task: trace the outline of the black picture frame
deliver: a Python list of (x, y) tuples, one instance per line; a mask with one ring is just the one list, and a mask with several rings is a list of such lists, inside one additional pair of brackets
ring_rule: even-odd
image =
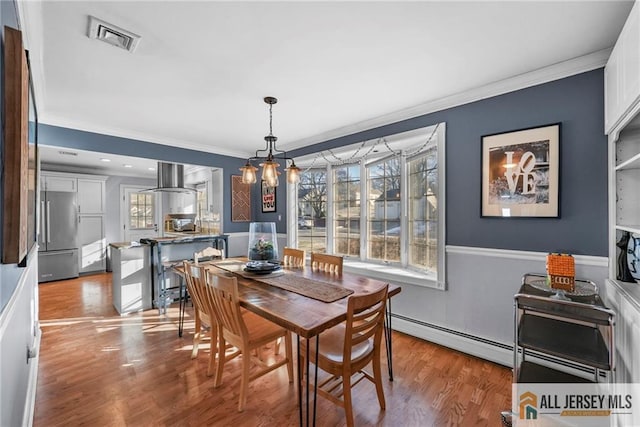
[(263, 213), (275, 212), (277, 211), (276, 198), (276, 187), (269, 187), (263, 179), (261, 182), (261, 204)]
[(482, 136), (481, 217), (540, 217), (555, 218), (559, 217), (559, 188), (561, 123), (556, 123), (541, 126)]

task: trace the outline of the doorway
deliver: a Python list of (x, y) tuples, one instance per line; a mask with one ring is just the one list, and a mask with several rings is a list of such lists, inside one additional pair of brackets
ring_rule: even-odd
[(122, 232), (123, 241), (127, 242), (134, 241), (138, 241), (142, 238), (151, 238), (159, 236), (158, 227), (159, 210), (161, 204), (157, 193), (148, 191), (147, 187), (128, 185), (121, 185), (121, 206), (120, 225)]

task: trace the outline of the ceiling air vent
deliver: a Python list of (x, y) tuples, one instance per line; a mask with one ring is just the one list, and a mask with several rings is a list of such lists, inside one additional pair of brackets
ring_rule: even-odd
[(65, 156), (77, 156), (78, 154), (78, 153), (70, 151), (66, 151), (60, 150), (62, 151), (58, 151), (59, 154)]
[(89, 16), (89, 20), (88, 37), (100, 40), (112, 45), (126, 50), (130, 52), (134, 52), (140, 40), (140, 36), (116, 26), (108, 23), (92, 16)]

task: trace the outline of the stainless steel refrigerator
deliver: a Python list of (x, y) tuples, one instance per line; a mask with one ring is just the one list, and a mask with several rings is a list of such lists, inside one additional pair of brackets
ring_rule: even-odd
[(78, 220), (76, 193), (55, 191), (41, 191), (40, 196), (40, 222), (38, 263), (39, 267), (39, 282), (43, 282), (78, 277), (79, 270), (77, 236)]

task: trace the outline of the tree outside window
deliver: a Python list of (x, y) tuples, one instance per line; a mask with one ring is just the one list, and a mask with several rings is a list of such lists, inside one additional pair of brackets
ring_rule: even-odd
[(376, 260), (395, 262), (400, 262), (401, 216), (402, 209), (401, 198), (401, 162), (399, 157), (395, 157), (367, 166), (368, 190), (368, 258)]
[(409, 265), (431, 271), (436, 272), (438, 263), (438, 238), (437, 234), (438, 224), (437, 206), (438, 180), (437, 150), (431, 148), (427, 153), (412, 159), (408, 162), (409, 210), (408, 238), (409, 242)]
[(341, 166), (333, 168), (334, 192), (333, 202), (334, 220), (334, 253), (349, 256), (360, 256), (360, 238), (361, 234), (360, 219), (360, 211), (361, 207), (360, 196), (360, 164)]
[(298, 204), (297, 208), (298, 212), (298, 238), (297, 247), (308, 252), (326, 252), (326, 219), (327, 199), (326, 170), (312, 169), (301, 173), (298, 188)]

